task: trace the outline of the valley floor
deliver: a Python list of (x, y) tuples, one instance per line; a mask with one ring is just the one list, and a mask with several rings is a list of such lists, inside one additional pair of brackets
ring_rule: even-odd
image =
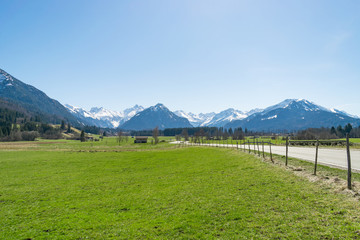
[(252, 239), (360, 239), (360, 205), (358, 201), (342, 194), (333, 193), (329, 188), (311, 182), (277, 166), (269, 164), (252, 155), (233, 149), (194, 147), (181, 148), (165, 143), (154, 146), (149, 144), (141, 146), (129, 143), (119, 146), (113, 139), (106, 143), (85, 143), (71, 142), (29, 146), (16, 149), (12, 148), (0, 147), (0, 239), (175, 239)]

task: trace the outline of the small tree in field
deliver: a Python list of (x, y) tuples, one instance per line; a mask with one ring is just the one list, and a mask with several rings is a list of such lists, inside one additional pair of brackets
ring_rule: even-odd
[(71, 133), (71, 126), (69, 122), (68, 124), (67, 133)]
[(81, 142), (85, 142), (86, 138), (85, 140), (85, 134), (84, 130), (82, 130), (80, 136), (80, 140)]
[(123, 140), (124, 139), (124, 135), (122, 131), (121, 130), (116, 134), (118, 135), (118, 139), (117, 140), (119, 144), (120, 146), (120, 144)]
[(152, 135), (154, 139), (156, 145), (159, 141), (159, 137), (158, 139), (159, 133), (158, 127), (157, 127), (153, 129), (153, 134)]
[(188, 141), (189, 139), (189, 135), (187, 129), (183, 129), (181, 134), (185, 139), (185, 141)]

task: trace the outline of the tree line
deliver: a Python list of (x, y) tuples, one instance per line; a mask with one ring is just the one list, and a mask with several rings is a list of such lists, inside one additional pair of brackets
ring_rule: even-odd
[(47, 139), (58, 139), (63, 137), (61, 132), (65, 132), (72, 133), (71, 127), (68, 122), (67, 126), (63, 120), (61, 123), (60, 129), (49, 124), (42, 122), (40, 116), (29, 116), (17, 111), (4, 108), (0, 108), (0, 141), (34, 141), (36, 138), (41, 137)]
[(340, 125), (336, 127), (334, 125), (330, 128), (310, 128), (305, 130), (301, 130), (292, 135), (292, 138), (298, 140), (306, 140), (327, 139), (334, 139), (345, 138), (348, 133), (350, 138), (360, 138), (360, 126), (355, 128), (349, 123), (349, 124), (345, 125), (344, 127)]

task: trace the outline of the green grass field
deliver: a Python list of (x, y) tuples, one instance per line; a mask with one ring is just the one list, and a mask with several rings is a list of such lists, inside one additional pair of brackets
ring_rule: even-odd
[(163, 142), (159, 145), (124, 143), (119, 146), (115, 138), (108, 138), (101, 142), (84, 143), (69, 141), (48, 142), (44, 144), (0, 144), (0, 239), (355, 239), (360, 238), (360, 203), (346, 195), (333, 193), (330, 189), (311, 182), (279, 167), (262, 161), (257, 157), (232, 149), (193, 147), (180, 148)]

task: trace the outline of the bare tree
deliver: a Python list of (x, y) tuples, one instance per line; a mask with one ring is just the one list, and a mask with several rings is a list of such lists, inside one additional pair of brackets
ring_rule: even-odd
[(183, 129), (181, 134), (185, 139), (185, 141), (188, 141), (189, 139), (189, 135), (187, 129)]
[(157, 127), (153, 129), (153, 134), (152, 135), (154, 139), (156, 145), (159, 141), (159, 139), (158, 135), (159, 137), (159, 132), (158, 127)]
[(122, 142), (124, 138), (124, 134), (121, 130), (117, 133), (118, 139), (117, 140), (120, 146), (121, 141)]

